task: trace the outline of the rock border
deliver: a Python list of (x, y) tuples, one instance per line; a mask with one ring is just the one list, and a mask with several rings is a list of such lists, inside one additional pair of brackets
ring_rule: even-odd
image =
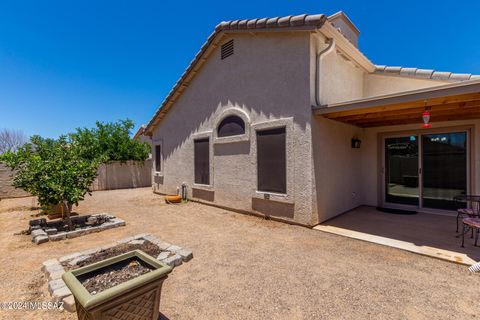
[(131, 243), (138, 243), (147, 240), (157, 245), (162, 250), (156, 258), (161, 262), (167, 264), (173, 268), (180, 265), (184, 262), (187, 262), (193, 258), (193, 253), (189, 250), (169, 243), (161, 240), (150, 234), (146, 233), (142, 233), (134, 236), (128, 237), (107, 245), (73, 253), (62, 257), (47, 260), (42, 263), (41, 271), (44, 272), (48, 280), (48, 290), (51, 296), (53, 302), (57, 302), (64, 301), (63, 309), (69, 312), (75, 312), (76, 310), (74, 297), (61, 277), (66, 272), (61, 263), (66, 263), (72, 266), (94, 254), (107, 249), (112, 248), (120, 244)]
[[(52, 229), (45, 231), (41, 229), (36, 229), (31, 232), (32, 240), (37, 245), (50, 241), (57, 241), (74, 238), (96, 232), (100, 232), (106, 230), (119, 227), (126, 225), (126, 222), (122, 219), (110, 215), (106, 215), (112, 218), (108, 221), (96, 226), (90, 226), (82, 228), (78, 228), (74, 230), (70, 231), (54, 233)], [(93, 217), (99, 216), (104, 214), (95, 214), (90, 216)]]

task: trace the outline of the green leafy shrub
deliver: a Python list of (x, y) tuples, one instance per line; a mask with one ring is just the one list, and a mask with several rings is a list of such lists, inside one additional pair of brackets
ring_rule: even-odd
[(20, 188), (37, 197), (39, 203), (44, 209), (55, 205), (62, 205), (68, 222), (70, 225), (70, 207), (74, 204), (78, 205), (79, 201), (83, 200), (86, 194), (91, 192), (90, 188), (97, 175), (98, 166), (105, 160), (104, 155), (88, 159), (84, 158), (82, 146), (76, 143), (66, 136), (62, 136), (57, 139), (46, 139), (39, 136), (33, 136), (28, 143), (19, 148), (15, 153), (10, 151), (0, 156), (0, 162), (4, 163), (14, 171), (13, 186)]
[(131, 131), (134, 127), (134, 123), (131, 120), (128, 119), (115, 122), (104, 123), (100, 122), (96, 122), (96, 127), (91, 129), (87, 128), (78, 128), (76, 132), (69, 135), (72, 141), (79, 145), (83, 157), (87, 159), (94, 159), (101, 155), (108, 161), (126, 161), (130, 160), (141, 161), (145, 161), (148, 157), (151, 149), (149, 145), (136, 140), (131, 140)]

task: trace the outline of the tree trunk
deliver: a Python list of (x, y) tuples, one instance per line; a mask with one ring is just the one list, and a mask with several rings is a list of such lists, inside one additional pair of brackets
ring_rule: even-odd
[(68, 226), (69, 230), (73, 230), (73, 225), (72, 223), (70, 214), (71, 214), (69, 205), (68, 204), (67, 200), (63, 200), (63, 204), (65, 215), (64, 221), (65, 220)]

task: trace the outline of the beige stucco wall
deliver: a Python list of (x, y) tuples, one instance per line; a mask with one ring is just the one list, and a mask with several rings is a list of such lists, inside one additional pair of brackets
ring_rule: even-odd
[(144, 162), (131, 161), (123, 162), (112, 162), (100, 165), (97, 177), (92, 185), (92, 190), (94, 191), (145, 187), (151, 186), (152, 182), (152, 160), (149, 159)]
[[(227, 41), (234, 37), (235, 54), (222, 61), (218, 48), (212, 55), (154, 132), (153, 144), (162, 143), (163, 162), (162, 171), (154, 176), (154, 190), (160, 193), (174, 193), (183, 182), (187, 183), (189, 194), (203, 201), (235, 209), (258, 213), (306, 224), (312, 224), (312, 180), (310, 131), (311, 111), (310, 97), (309, 56), (310, 45), (308, 33), (259, 33), (255, 34), (236, 34), (223, 39)], [(271, 195), (269, 200), (262, 199), (266, 196), (256, 191), (256, 129), (278, 126), (287, 126), (287, 196)], [(240, 111), (249, 119), (250, 137), (244, 141), (228, 143), (216, 143), (214, 131), (218, 123), (230, 108)], [(194, 186), (194, 171), (193, 138), (208, 136), (211, 142), (211, 186)]]
[(358, 206), (363, 203), (362, 167), (360, 162), (362, 149), (357, 149), (351, 148), (351, 141), (352, 137), (361, 137), (361, 129), (341, 123), (323, 118), (318, 117), (314, 119), (312, 125), (314, 174), (315, 180), (313, 192), (315, 197), (314, 204), (317, 209), (316, 219), (321, 222)]
[(410, 77), (388, 75), (372, 74), (366, 73), (364, 76), (364, 80), (363, 97), (369, 97), (408, 91), (425, 88), (448, 84), (449, 82), (445, 81), (433, 80)]
[[(324, 105), (356, 99), (363, 97), (364, 77), (365, 71), (351, 61), (347, 60), (335, 49), (331, 52), (323, 55), (319, 64), (320, 74), (319, 81), (320, 105)], [(326, 39), (320, 35), (316, 34), (311, 36), (312, 45), (310, 54), (311, 74), (311, 83), (315, 85), (315, 75), (316, 53), (322, 51), (328, 46), (325, 42)], [(312, 105), (315, 105), (314, 94), (315, 86), (311, 86), (312, 94)]]
[[(240, 210), (258, 213), (310, 225), (321, 222), (363, 204), (378, 205), (378, 175), (379, 171), (377, 133), (382, 130), (393, 131), (410, 127), (406, 126), (371, 129), (363, 129), (311, 115), (311, 106), (315, 104), (315, 54), (326, 47), (325, 39), (317, 33), (279, 33), (229, 34), (222, 42), (235, 39), (235, 54), (223, 61), (217, 48), (153, 133), (152, 145), (160, 144), (162, 148), (162, 171), (153, 174), (153, 192), (164, 194), (175, 193), (182, 183), (187, 183), (189, 196), (203, 202)], [(320, 79), (320, 105), (329, 104), (367, 97), (442, 85), (448, 82), (383, 75), (370, 74), (350, 60), (346, 59), (336, 49), (322, 60)], [(287, 195), (264, 194), (256, 191), (256, 129), (287, 126)], [(194, 184), (194, 138), (210, 138), (210, 186), (198, 186)], [(231, 112), (241, 115), (247, 121), (247, 136), (235, 142), (221, 143), (215, 136), (216, 125)], [(363, 141), (360, 149), (351, 149), (351, 140), (355, 136)], [(474, 166), (479, 173), (479, 162), (475, 159)], [(475, 150), (476, 159), (480, 158)]]

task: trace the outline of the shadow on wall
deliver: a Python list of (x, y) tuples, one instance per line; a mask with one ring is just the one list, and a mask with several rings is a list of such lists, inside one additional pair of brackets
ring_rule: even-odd
[[(293, 144), (294, 157), (299, 161), (293, 161), (292, 171), (293, 183), (292, 192), (298, 193), (298, 201), (302, 201), (305, 205), (296, 207), (303, 212), (299, 215), (304, 223), (308, 223), (311, 213), (311, 191), (310, 126), (312, 115), (310, 96), (310, 57), (309, 34), (283, 34), (260, 35), (253, 37), (249, 35), (235, 35), (235, 54), (224, 60), (220, 59), (219, 50), (215, 50), (178, 99), (153, 132), (152, 141), (161, 141), (164, 172), (163, 184), (157, 186), (160, 193), (173, 193), (182, 182), (194, 187), (193, 140), (196, 134), (207, 135), (214, 131), (227, 110), (233, 108), (241, 110), (248, 115), (251, 125), (286, 118), (293, 119), (292, 131), (295, 136)], [(214, 143), (211, 162), (212, 167), (211, 174), (215, 192), (214, 197), (202, 195), (210, 199), (214, 198), (216, 203), (240, 210), (267, 210), (265, 204), (256, 203), (254, 209), (252, 201), (256, 188), (256, 160), (250, 157), (255, 136), (254, 130), (250, 129), (250, 141), (226, 143)], [(287, 210), (283, 208), (277, 211), (285, 217), (293, 218), (293, 206)], [(276, 215), (276, 210), (269, 209), (268, 215)], [(214, 139), (215, 133), (210, 136)]]
[[(158, 137), (165, 137), (163, 154), (166, 159), (188, 140), (194, 133), (213, 129), (215, 119), (224, 109), (234, 107), (245, 111), (253, 122), (258, 122), (290, 117), (294, 116), (295, 125), (304, 130), (311, 120), (311, 109), (309, 92), (310, 79), (309, 50), (309, 37), (305, 35), (275, 35), (254, 37), (239, 34), (235, 38), (235, 46), (239, 53), (232, 56), (225, 60), (220, 60), (218, 48), (212, 55), (176, 102), (172, 109), (162, 121), (162, 132)], [(282, 61), (288, 61), (288, 64), (281, 64)]]

